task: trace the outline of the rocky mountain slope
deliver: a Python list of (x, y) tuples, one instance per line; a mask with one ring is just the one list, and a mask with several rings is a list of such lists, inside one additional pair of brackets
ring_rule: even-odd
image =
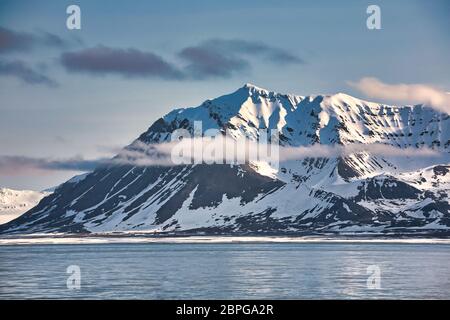
[[(449, 201), (450, 179), (450, 117), (425, 106), (392, 106), (364, 101), (342, 93), (332, 95), (300, 96), (275, 93), (248, 84), (233, 93), (205, 102), (198, 107), (174, 110), (156, 122), (125, 150), (136, 150), (141, 145), (163, 144), (170, 140), (170, 133), (179, 128), (194, 132), (194, 121), (202, 121), (202, 130), (219, 129), (233, 139), (244, 136), (253, 141), (258, 141), (261, 129), (273, 129), (279, 131), (281, 147), (339, 146), (344, 147), (360, 146), (354, 152), (324, 156), (288, 158), (275, 167), (262, 162), (251, 161), (242, 165), (203, 164), (172, 166), (157, 165), (149, 166), (122, 163), (103, 166), (88, 174), (63, 184), (24, 215), (0, 228), (1, 234), (42, 232), (97, 233), (109, 232), (199, 234), (364, 234), (432, 236), (446, 236), (450, 234), (450, 208)], [(389, 152), (380, 152), (374, 146), (390, 146)], [(423, 150), (433, 150), (434, 156), (422, 157)]]

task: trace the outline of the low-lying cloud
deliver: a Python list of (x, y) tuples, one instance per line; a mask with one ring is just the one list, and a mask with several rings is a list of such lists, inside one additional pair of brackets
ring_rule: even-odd
[(276, 167), (279, 163), (310, 158), (330, 158), (343, 157), (359, 153), (367, 153), (375, 156), (392, 157), (437, 158), (442, 156), (441, 152), (426, 147), (418, 148), (398, 148), (393, 146), (381, 144), (374, 144), (326, 145), (315, 144), (317, 145), (292, 147), (257, 143), (247, 139), (237, 140), (226, 137), (217, 137), (214, 139), (186, 138), (181, 141), (156, 144), (147, 144), (138, 141), (131, 146), (121, 150), (114, 158), (85, 159), (78, 157), (63, 159), (38, 158), (19, 156), (0, 156), (0, 175), (12, 176), (55, 171), (68, 171), (89, 172), (105, 166), (130, 165), (140, 167), (185, 165), (196, 164), (243, 164), (251, 162), (266, 162)]
[(110, 160), (106, 159), (100, 159), (88, 160), (78, 157), (63, 159), (38, 158), (22, 156), (0, 156), (0, 174), (3, 175), (13, 176), (48, 171), (91, 171), (102, 165), (108, 164)]
[(370, 77), (365, 77), (356, 82), (349, 82), (349, 84), (371, 98), (384, 99), (404, 104), (424, 104), (429, 106), (440, 112), (450, 113), (450, 95), (447, 93), (436, 88), (422, 84), (386, 84), (376, 78)]
[(269, 162), (273, 164), (280, 162), (290, 161), (321, 157), (326, 158), (343, 157), (358, 153), (368, 153), (375, 156), (394, 157), (415, 157), (419, 158), (438, 157), (440, 152), (426, 147), (418, 148), (402, 148), (381, 144), (361, 144), (339, 145), (322, 145), (300, 146), (296, 147), (259, 143), (245, 139), (236, 140), (231, 138), (219, 136), (213, 139), (207, 138), (186, 138), (180, 141), (157, 144), (145, 144), (137, 141), (131, 148), (124, 149), (113, 161), (122, 164), (129, 164), (138, 166), (171, 165), (203, 163), (209, 164), (216, 163), (232, 163), (243, 164), (248, 162), (261, 161)]

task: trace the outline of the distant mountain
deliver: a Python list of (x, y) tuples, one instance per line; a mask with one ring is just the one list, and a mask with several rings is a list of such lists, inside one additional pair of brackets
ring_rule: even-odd
[(3, 224), (17, 218), (24, 213), (37, 205), (41, 199), (50, 194), (50, 192), (42, 192), (26, 190), (15, 190), (4, 188), (0, 188), (0, 224)]
[(320, 145), (341, 146), (382, 144), (400, 149), (411, 148), (419, 152), (425, 147), (439, 152), (442, 156), (429, 162), (415, 156), (382, 155), (369, 151), (359, 151), (343, 156), (312, 157), (282, 162), (279, 168), (273, 168), (265, 163), (250, 162), (244, 165), (213, 165), (153, 166), (111, 165), (102, 167), (87, 175), (59, 186), (52, 195), (45, 198), (34, 208), (19, 218), (0, 227), (0, 233), (62, 232), (70, 233), (135, 232), (190, 234), (284, 234), (288, 235), (311, 234), (366, 234), (430, 236), (448, 236), (450, 229), (450, 208), (449, 201), (450, 179), (450, 117), (423, 105), (409, 106), (392, 106), (364, 101), (342, 93), (331, 95), (301, 96), (276, 93), (248, 84), (233, 93), (202, 103), (199, 107), (174, 110), (156, 122), (126, 149), (131, 150), (141, 143), (160, 144), (169, 141), (171, 131), (181, 128), (194, 132), (194, 121), (202, 121), (203, 131), (214, 128), (228, 133), (231, 138), (246, 136), (256, 142), (259, 138), (259, 129), (276, 129), (279, 133), (281, 146), (292, 147)]

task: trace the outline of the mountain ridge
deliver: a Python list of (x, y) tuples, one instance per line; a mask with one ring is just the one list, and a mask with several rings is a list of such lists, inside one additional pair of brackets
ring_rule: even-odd
[[(215, 234), (343, 234), (447, 235), (450, 227), (449, 184), (449, 171), (450, 123), (449, 116), (422, 105), (410, 106), (392, 106), (365, 101), (342, 93), (332, 95), (302, 96), (281, 94), (247, 84), (233, 93), (205, 101), (199, 107), (175, 109), (156, 121), (125, 149), (139, 148), (139, 143), (158, 144), (169, 142), (171, 133), (176, 129), (185, 129), (194, 134), (194, 121), (202, 121), (202, 130), (216, 129), (233, 138), (245, 137), (253, 141), (259, 141), (259, 129), (276, 129), (280, 136), (280, 145), (290, 147), (322, 145), (340, 146), (381, 144), (401, 149), (417, 150), (416, 154), (407, 156), (376, 154), (369, 149), (346, 155), (314, 157), (284, 161), (275, 169), (264, 163), (252, 162), (240, 165), (139, 166), (124, 164), (101, 167), (77, 180), (66, 182), (24, 215), (0, 228), (0, 233), (22, 233), (45, 232), (84, 233), (125, 232)], [(440, 152), (440, 159), (428, 159), (419, 155), (424, 147)]]

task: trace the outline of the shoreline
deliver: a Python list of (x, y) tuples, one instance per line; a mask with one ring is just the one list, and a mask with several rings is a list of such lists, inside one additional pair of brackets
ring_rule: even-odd
[(48, 245), (53, 244), (57, 245), (100, 244), (233, 244), (267, 244), (271, 243), (284, 244), (300, 243), (298, 244), (317, 243), (330, 244), (335, 243), (346, 244), (356, 244), (360, 243), (369, 244), (450, 244), (450, 238), (409, 238), (405, 237), (401, 238), (384, 237), (338, 236), (269, 236), (166, 236), (162, 237), (148, 236), (139, 236), (95, 235), (90, 236), (56, 235), (30, 235), (19, 237), (6, 237), (0, 238), (0, 246), (17, 245)]

